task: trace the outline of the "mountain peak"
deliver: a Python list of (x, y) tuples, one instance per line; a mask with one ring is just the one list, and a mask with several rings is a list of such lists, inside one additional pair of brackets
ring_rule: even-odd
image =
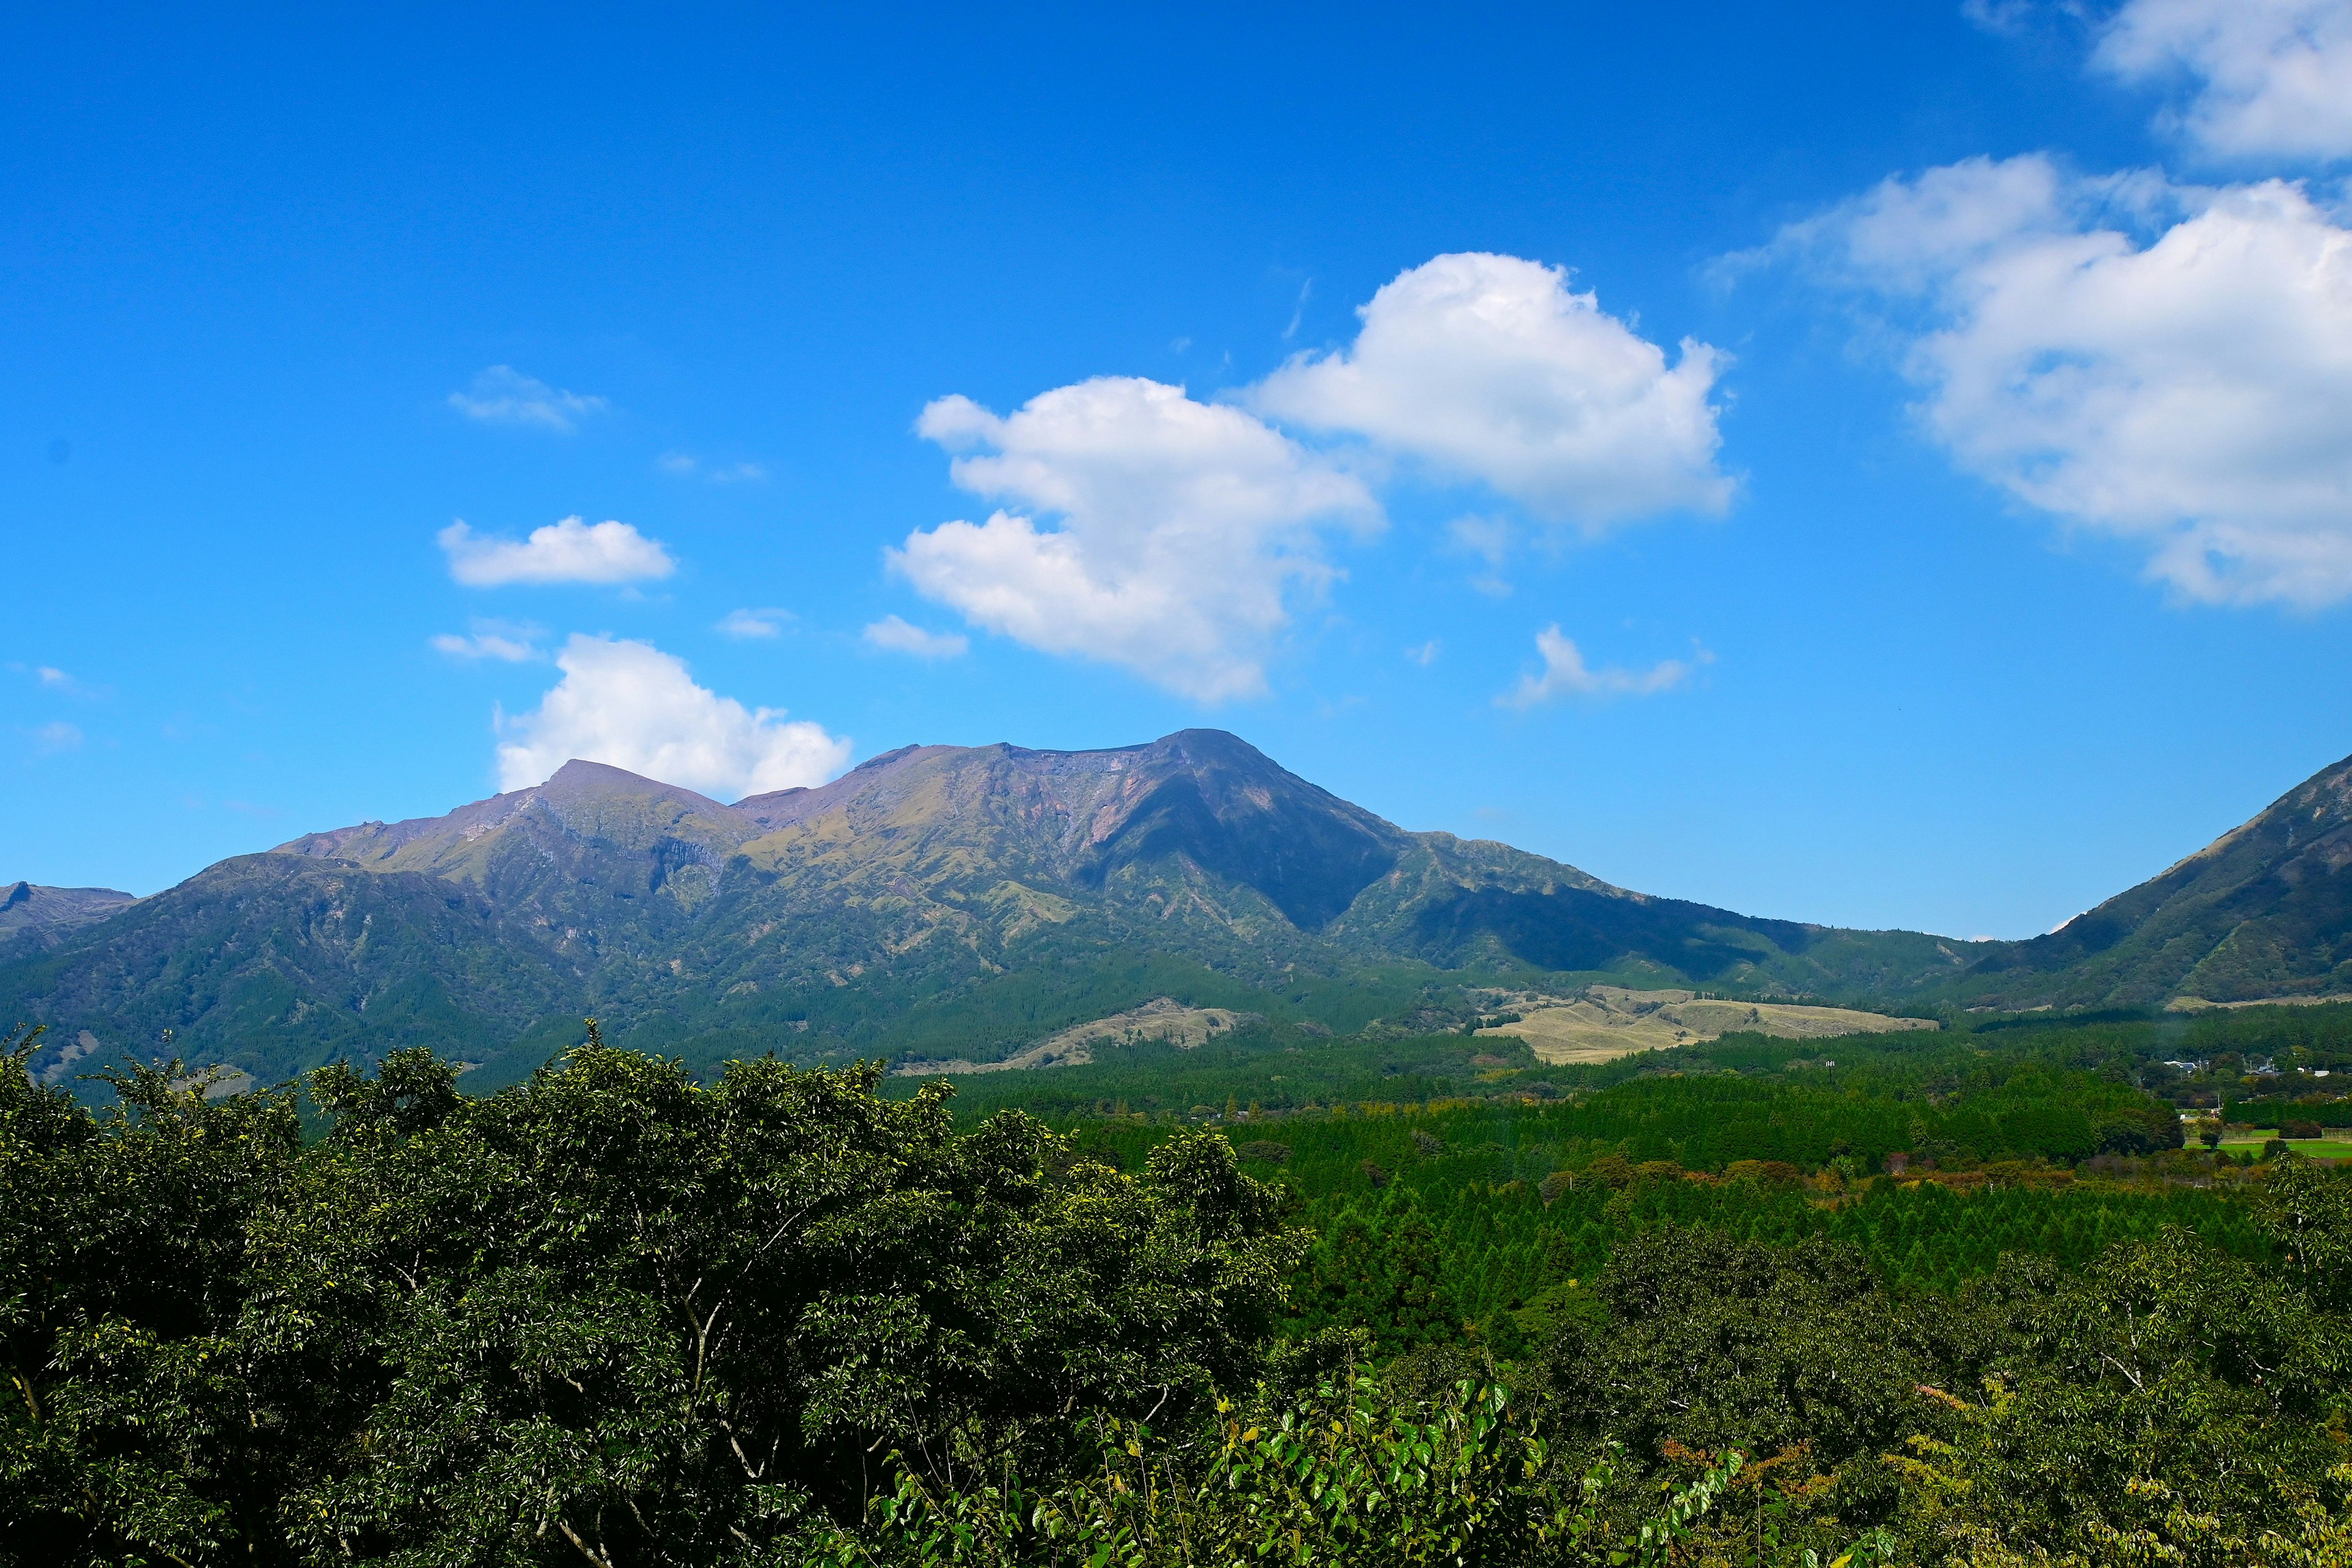
[(2352, 757), (2322, 769), (2252, 818), (2151, 879), (2077, 916), (2054, 931), (1999, 952), (1976, 965), (1990, 998), (2010, 1005), (2032, 1002), (2147, 1004), (2183, 994), (2215, 1001), (2352, 992)]
[(609, 764), (579, 759), (569, 760), (546, 781), (534, 788), (537, 795), (553, 804), (567, 804), (620, 797), (662, 797), (678, 800), (714, 811), (729, 810), (721, 803), (691, 790)]

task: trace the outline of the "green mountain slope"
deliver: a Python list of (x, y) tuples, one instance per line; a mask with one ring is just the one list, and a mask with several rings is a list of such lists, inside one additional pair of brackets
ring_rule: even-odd
[(39, 887), (22, 880), (0, 891), (0, 953), (33, 952), (54, 947), (75, 929), (108, 918), (135, 900), (132, 895), (110, 889)]
[(2352, 992), (2352, 757), (2305, 781), (2252, 820), (2158, 875), (2085, 912), (2050, 935), (2002, 947), (1976, 964), (1958, 989), (1979, 1003), (2004, 1006), (2148, 1005), (2184, 995), (2220, 1001)]
[(877, 1055), (992, 1060), (1063, 1028), (1165, 996), (1339, 1032), (1423, 1030), (1469, 1016), (1480, 988), (1605, 977), (1778, 994), (1875, 994), (1949, 984), (1974, 952), (1919, 933), (1842, 931), (1643, 896), (1507, 846), (1404, 830), (1288, 773), (1231, 734), (1190, 730), (1145, 745), (1092, 752), (915, 746), (872, 760), (831, 784), (725, 804), (608, 767), (575, 761), (544, 784), (415, 822), (361, 824), (230, 861), (0, 968), (0, 1012), (51, 1024), (54, 1041), (152, 1054), (165, 1029), (188, 1060), (226, 1060), (267, 1081), (342, 1053), (363, 1058), (421, 1040), (484, 1065), (482, 1082), (524, 1071), (593, 1012), (622, 1040), (704, 1061), (772, 1049), (808, 1061)]

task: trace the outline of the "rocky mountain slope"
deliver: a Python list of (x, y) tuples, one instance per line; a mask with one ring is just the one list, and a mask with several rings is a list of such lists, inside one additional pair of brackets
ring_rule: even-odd
[(1976, 964), (1958, 988), (1979, 1005), (2145, 1005), (2189, 995), (2219, 1002), (2352, 992), (2352, 757), (2323, 770), (2247, 823), (2157, 876), (2082, 914), (2048, 936), (2002, 946)]
[(1975, 952), (1916, 933), (1843, 931), (1648, 897), (1499, 844), (1406, 831), (1296, 776), (1228, 733), (1190, 730), (1149, 744), (1092, 752), (915, 746), (873, 759), (831, 784), (725, 804), (606, 766), (574, 761), (543, 784), (413, 822), (361, 824), (227, 861), (0, 969), (0, 1011), (48, 1023), (58, 1042), (89, 1034), (110, 1049), (152, 1053), (165, 1029), (189, 1060), (225, 1060), (267, 1081), (325, 1059), (425, 1042), (482, 1064), (483, 1083), (526, 1070), (593, 1012), (622, 1039), (705, 1061), (772, 1049), (801, 1058), (996, 1059), (1066, 1028), (1166, 998), (1332, 1030), (1430, 1028), (1466, 1018), (1479, 986), (1595, 978), (1780, 994), (1877, 994), (1950, 983)]
[(108, 918), (136, 900), (131, 894), (107, 889), (37, 886), (21, 880), (0, 891), (0, 953), (52, 948), (75, 929)]

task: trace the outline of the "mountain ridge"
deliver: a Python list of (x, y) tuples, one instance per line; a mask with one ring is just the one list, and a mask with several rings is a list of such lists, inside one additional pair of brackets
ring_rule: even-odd
[(137, 900), (134, 895), (110, 889), (51, 887), (22, 880), (0, 889), (0, 954), (51, 948), (62, 942), (72, 930), (107, 919)]
[(483, 1065), (484, 1082), (526, 1070), (596, 1014), (613, 1037), (706, 1064), (770, 1049), (796, 1059), (999, 1060), (1066, 1029), (1164, 999), (1323, 1032), (1398, 1034), (1461, 1026), (1496, 994), (1605, 983), (1781, 998), (2005, 1008), (2155, 1005), (2191, 992), (2216, 1001), (2352, 986), (2352, 759), (2324, 771), (2245, 826), (2041, 939), (1995, 944), (1769, 919), (1628, 889), (1505, 843), (1404, 829), (1297, 776), (1228, 732), (1192, 729), (1133, 746), (1073, 752), (997, 745), (898, 747), (814, 788), (764, 793), (730, 804), (601, 763), (572, 761), (542, 783), (420, 818), (325, 830), (208, 868), (174, 889), (116, 907), (86, 900), (0, 953), (0, 1010), (134, 1055), (172, 1048), (270, 1080), (328, 1059), (423, 1043)]
[(2252, 818), (2147, 879), (2104, 901), (2042, 936), (2004, 946), (1976, 964), (1961, 986), (1980, 1005), (2153, 1005), (2186, 995), (2216, 1002), (2352, 992), (2352, 756), (2324, 768)]
[(1954, 967), (1927, 937), (1836, 931), (1640, 894), (1505, 844), (1406, 830), (1290, 773), (1225, 731), (1192, 730), (1134, 746), (1084, 752), (916, 745), (878, 755), (824, 785), (723, 802), (593, 762), (571, 762), (543, 783), (421, 818), (329, 829), (222, 863), (27, 962), (0, 964), (0, 1001), (75, 1037), (88, 1028), (115, 1049), (150, 1049), (166, 1028), (190, 1058), (222, 1058), (264, 1080), (335, 1051), (363, 1056), (434, 1037), (449, 1053), (487, 1062), (528, 1057), (595, 1011), (616, 1037), (702, 1058), (771, 1048), (815, 1061), (858, 1054), (987, 1059), (1160, 996), (1336, 1031), (1451, 1027), (1476, 1015), (1479, 987), (1571, 968), (1640, 982), (1698, 980), (1793, 994)]

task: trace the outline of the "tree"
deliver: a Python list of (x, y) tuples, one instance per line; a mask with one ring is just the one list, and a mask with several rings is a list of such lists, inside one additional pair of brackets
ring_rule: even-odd
[(176, 1060), (108, 1076), (118, 1103), (94, 1117), (59, 1089), (35, 1084), (26, 1071), (38, 1031), (23, 1031), (0, 1054), (0, 1321), (13, 1395), (0, 1418), (0, 1562), (37, 1565), (279, 1558), (278, 1504), (315, 1430), (302, 1402), (283, 1402), (272, 1359), (245, 1333), (242, 1280), (248, 1253), (247, 1215), (282, 1197), (298, 1159), (299, 1121), (287, 1093), (210, 1099), (211, 1075), (186, 1076)]
[(897, 1102), (875, 1095), (878, 1067), (800, 1073), (772, 1061), (738, 1063), (706, 1089), (675, 1063), (605, 1047), (594, 1038), (522, 1086), (480, 1100), (457, 1095), (451, 1068), (421, 1052), (394, 1054), (373, 1079), (338, 1067), (312, 1080), (333, 1131), (303, 1151), (289, 1094), (211, 1101), (168, 1066), (122, 1079), (123, 1110), (96, 1119), (16, 1070), (0, 1092), (0, 1196), (8, 1197), (0, 1293), (21, 1405), (0, 1436), (0, 1521), (16, 1562), (712, 1563), (789, 1534), (823, 1510), (856, 1521), (895, 1451), (930, 1487), (1065, 1465), (1095, 1419), (1185, 1419), (1255, 1373), (1295, 1252), (1274, 1193), (1241, 1174), (1223, 1139), (1202, 1132), (1163, 1143), (1139, 1175), (1121, 1174), (1015, 1111), (956, 1134), (938, 1090)]

